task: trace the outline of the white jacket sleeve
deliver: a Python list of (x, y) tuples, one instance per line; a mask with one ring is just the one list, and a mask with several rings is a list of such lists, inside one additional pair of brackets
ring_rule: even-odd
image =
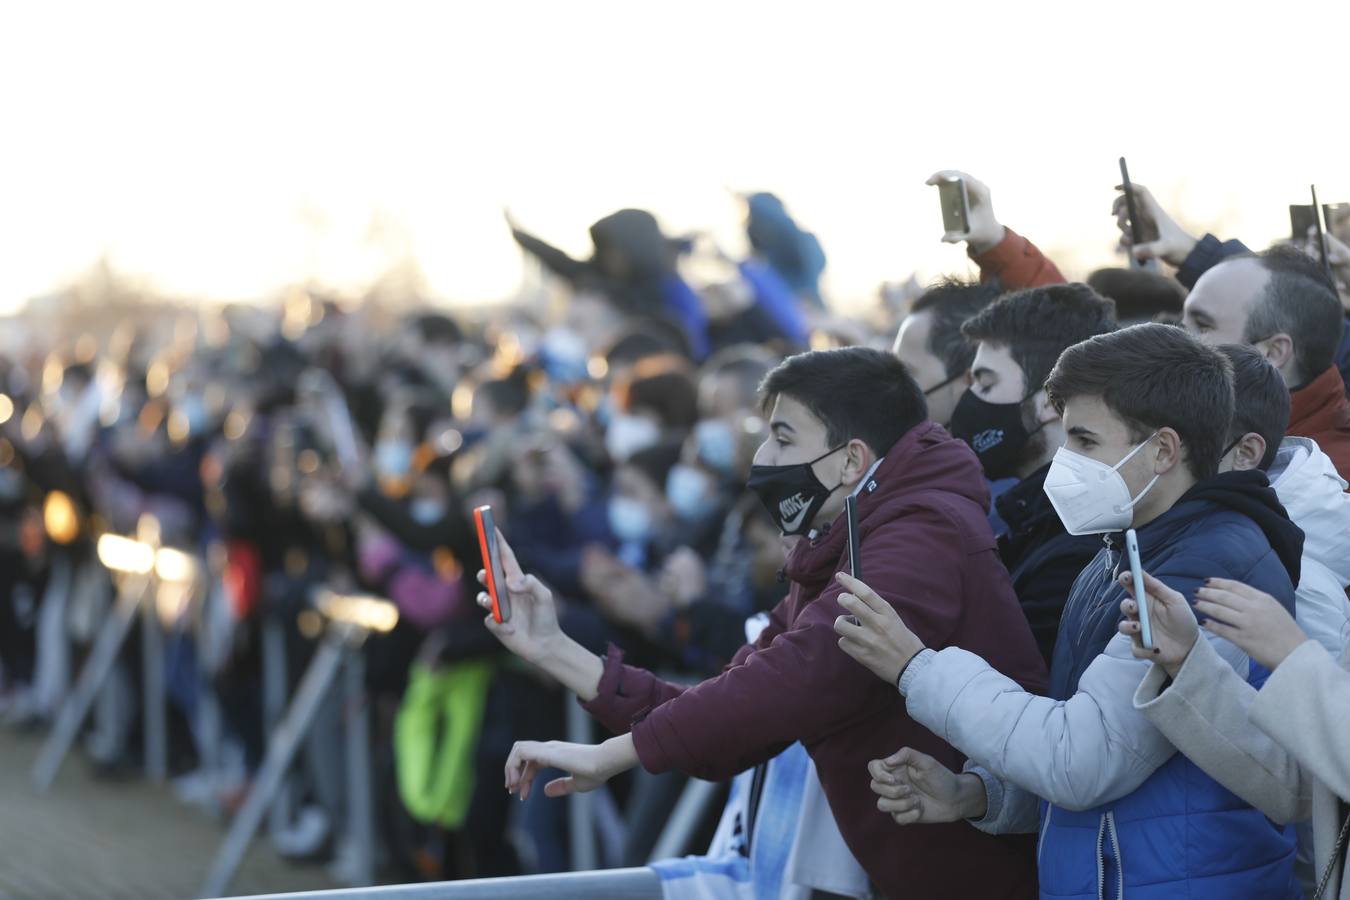
[[(921, 654), (911, 662), (902, 684), (910, 716), (983, 767), (1046, 800), (1069, 810), (1085, 810), (1119, 798), (1136, 789), (1176, 751), (1171, 742), (1132, 705), (1133, 694), (1151, 664), (1132, 657), (1129, 638), (1117, 634), (1082, 675), (1076, 694), (1063, 702), (1028, 693), (979, 657), (955, 647)], [(1238, 671), (1246, 672), (1247, 657), (1229, 643), (1208, 635), (1223, 658)]]
[(1350, 675), (1315, 641), (1310, 640), (1299, 646), (1276, 668), (1251, 704), (1250, 717), (1255, 725), (1289, 751), (1297, 760), (1303, 771), (1340, 798), (1350, 797)]
[(1159, 666), (1152, 666), (1135, 694), (1134, 705), (1185, 755), (1206, 773), (1267, 816), (1281, 824), (1307, 819), (1311, 814), (1311, 784), (1301, 772), (1297, 760), (1252, 723), (1249, 710), (1259, 693), (1215, 652), (1208, 641), (1197, 641), (1171, 685), (1165, 688), (1166, 672)]

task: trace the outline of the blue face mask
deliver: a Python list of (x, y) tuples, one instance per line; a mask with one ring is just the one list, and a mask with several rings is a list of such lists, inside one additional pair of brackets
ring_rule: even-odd
[(701, 522), (713, 514), (717, 508), (716, 488), (712, 478), (701, 469), (683, 464), (677, 464), (671, 469), (666, 482), (667, 499), (677, 516), (688, 522)]
[(644, 544), (649, 540), (653, 531), (653, 521), (650, 513), (644, 504), (632, 498), (623, 496), (615, 496), (610, 499), (608, 506), (608, 517), (611, 530), (615, 537), (623, 543)]
[(419, 525), (426, 527), (441, 521), (445, 514), (445, 506), (438, 499), (422, 497), (413, 499), (409, 506), (409, 512), (412, 519)]
[(699, 422), (694, 429), (699, 458), (710, 467), (725, 474), (732, 474), (736, 465), (736, 438), (730, 425), (723, 421), (714, 419)]
[(413, 449), (409, 442), (379, 442), (374, 449), (374, 467), (378, 475), (385, 478), (401, 479), (407, 477), (411, 472)]

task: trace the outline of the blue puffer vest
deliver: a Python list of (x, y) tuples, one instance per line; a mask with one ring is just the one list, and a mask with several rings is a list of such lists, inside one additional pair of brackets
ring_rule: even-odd
[[(1280, 827), (1213, 780), (1182, 755), (1176, 754), (1131, 794), (1092, 810), (1073, 812), (1043, 803), (1038, 854), (1042, 898), (1127, 898), (1131, 900), (1293, 898), (1302, 896), (1293, 872), (1294, 840), (1292, 827)], [(1254, 519), (1207, 499), (1183, 499), (1168, 512), (1139, 531), (1142, 567), (1193, 601), (1195, 590), (1210, 576), (1237, 579), (1275, 596), (1292, 612), (1295, 593), (1289, 572)], [(1075, 581), (1061, 623), (1051, 675), (1051, 692), (1057, 700), (1073, 696), (1082, 673), (1116, 633), (1124, 591), (1117, 585), (1123, 540), (1116, 534)], [(1253, 664), (1248, 680), (1259, 687), (1269, 673)]]

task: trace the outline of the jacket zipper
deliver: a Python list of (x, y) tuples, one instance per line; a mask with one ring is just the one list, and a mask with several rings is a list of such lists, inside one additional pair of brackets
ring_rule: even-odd
[(1037, 848), (1037, 856), (1038, 866), (1040, 865), (1042, 850), (1050, 824), (1051, 815), (1053, 811), (1053, 805), (1047, 803), (1046, 811), (1043, 823), (1042, 823), (1040, 835)]
[(1113, 812), (1108, 812), (1105, 816), (1106, 823), (1111, 840), (1113, 852), (1117, 868), (1118, 887), (1117, 900), (1124, 900), (1124, 869)]
[(1096, 842), (1096, 857), (1098, 884), (1097, 900), (1105, 900), (1105, 883), (1104, 839), (1106, 827), (1106, 818), (1104, 814), (1099, 821), (1099, 831)]

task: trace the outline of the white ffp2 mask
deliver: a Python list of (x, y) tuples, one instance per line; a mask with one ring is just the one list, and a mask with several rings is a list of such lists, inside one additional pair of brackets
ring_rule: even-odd
[(1133, 518), (1133, 509), (1155, 484), (1159, 477), (1155, 475), (1137, 496), (1131, 497), (1128, 486), (1118, 470), (1156, 436), (1156, 432), (1132, 450), (1113, 467), (1062, 447), (1057, 450), (1044, 483), (1044, 490), (1069, 534), (1081, 535), (1119, 531), (1131, 526)]

